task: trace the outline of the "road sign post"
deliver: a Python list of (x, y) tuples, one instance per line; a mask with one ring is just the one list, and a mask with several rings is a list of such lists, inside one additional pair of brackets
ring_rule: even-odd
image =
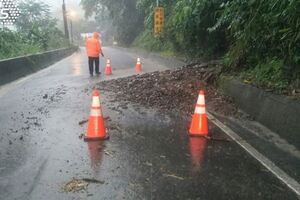
[(162, 7), (156, 7), (154, 13), (154, 35), (155, 37), (159, 37), (162, 36), (163, 32), (164, 24), (164, 8)]

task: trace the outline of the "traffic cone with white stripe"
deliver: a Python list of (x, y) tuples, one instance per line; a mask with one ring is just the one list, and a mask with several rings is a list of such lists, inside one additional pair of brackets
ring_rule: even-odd
[(190, 136), (207, 136), (208, 134), (208, 122), (206, 112), (205, 104), (205, 100), (204, 91), (202, 90), (200, 90), (198, 98), (197, 103), (194, 114), (193, 113), (191, 125), (189, 130)]
[(112, 74), (112, 70), (111, 63), (110, 59), (107, 59), (105, 70), (105, 75), (111, 75)]
[(84, 135), (84, 139), (85, 141), (94, 140), (101, 140), (108, 139), (107, 131), (106, 130), (104, 120), (102, 113), (100, 102), (100, 97), (99, 99), (100, 94), (98, 90), (94, 90), (93, 92), (93, 96), (92, 101), (91, 111), (88, 123), (88, 127), (85, 137)]
[(142, 66), (140, 58), (137, 58), (137, 61), (135, 69), (137, 73), (141, 72), (142, 70)]

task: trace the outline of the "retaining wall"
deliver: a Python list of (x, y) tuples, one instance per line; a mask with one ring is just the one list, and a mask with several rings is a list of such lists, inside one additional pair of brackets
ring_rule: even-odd
[(254, 117), (255, 120), (263, 124), (295, 146), (300, 150), (300, 101), (291, 99), (285, 96), (276, 95), (250, 85), (245, 84), (235, 79), (227, 77), (221, 77), (219, 83), (220, 90), (227, 95), (232, 97), (239, 108), (243, 110), (247, 113)]
[(0, 60), (0, 85), (2, 85), (13, 81), (17, 79), (47, 67), (64, 58), (70, 55), (75, 52), (78, 48), (79, 47), (69, 47), (71, 48), (67, 48), (50, 51), (37, 54), (30, 55), (19, 57), (4, 60)]

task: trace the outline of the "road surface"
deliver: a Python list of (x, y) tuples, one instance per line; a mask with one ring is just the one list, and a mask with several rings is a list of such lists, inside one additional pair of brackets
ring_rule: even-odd
[[(0, 126), (0, 199), (6, 200), (19, 199), (50, 199), (191, 199), (296, 199), (300, 197), (258, 161), (243, 149), (235, 141), (228, 142), (229, 137), (214, 125), (210, 123), (211, 131), (217, 137), (227, 139), (219, 141), (213, 141), (200, 138), (189, 138), (186, 133), (187, 120), (182, 118), (175, 113), (163, 114), (152, 109), (148, 109), (135, 105), (120, 106), (117, 102), (111, 102), (109, 93), (101, 92), (101, 100), (104, 114), (111, 139), (106, 141), (85, 143), (79, 136), (85, 132), (87, 124), (79, 125), (80, 121), (87, 119), (90, 111), (92, 89), (96, 83), (103, 80), (135, 74), (134, 67), (137, 55), (118, 49), (107, 47), (103, 49), (107, 57), (112, 59), (113, 75), (107, 78), (102, 75), (90, 78), (87, 65), (87, 60), (84, 49), (40, 72), (0, 88)], [(104, 182), (98, 183), (89, 183), (87, 189), (79, 192), (65, 192), (62, 187), (73, 178), (83, 178), (96, 179)], [(170, 67), (150, 58), (142, 58), (144, 71), (148, 72), (166, 69)], [(103, 71), (104, 62), (101, 58), (101, 70)]]

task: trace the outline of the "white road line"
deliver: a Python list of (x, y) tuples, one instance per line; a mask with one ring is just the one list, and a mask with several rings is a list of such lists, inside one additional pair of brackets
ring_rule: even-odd
[(212, 122), (223, 131), (244, 149), (252, 156), (257, 160), (265, 167), (284, 183), (299, 196), (300, 196), (300, 184), (295, 180), (278, 167), (270, 160), (260, 153), (253, 147), (232, 130), (217, 119), (211, 114), (207, 112), (208, 119)]

